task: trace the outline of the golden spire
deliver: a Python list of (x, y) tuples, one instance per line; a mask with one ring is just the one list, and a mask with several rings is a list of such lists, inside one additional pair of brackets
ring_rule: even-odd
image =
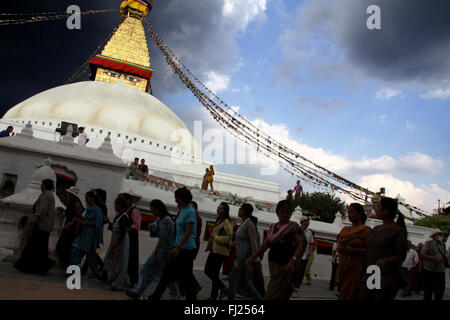
[(91, 62), (91, 66), (95, 69), (95, 81), (118, 83), (123, 78), (124, 84), (142, 91), (148, 91), (151, 76), (153, 71), (150, 67), (150, 60), (148, 47), (142, 20), (152, 7), (154, 1), (132, 0), (127, 0), (122, 2), (121, 7), (121, 14), (124, 20), (108, 42), (104, 48), (101, 54), (96, 56)]

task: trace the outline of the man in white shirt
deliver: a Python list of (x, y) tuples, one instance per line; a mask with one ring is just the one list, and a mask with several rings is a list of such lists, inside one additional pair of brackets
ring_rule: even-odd
[(304, 277), (307, 264), (313, 248), (312, 245), (314, 242), (312, 231), (308, 229), (310, 222), (309, 224), (309, 219), (307, 217), (303, 216), (300, 220), (300, 224), (304, 233), (306, 245), (304, 253), (297, 266), (297, 272), (298, 276), (296, 286), (297, 290), (301, 285)]
[(78, 129), (79, 133), (78, 140), (78, 145), (80, 145), (85, 146), (89, 141), (87, 134), (84, 131), (85, 128), (83, 127), (79, 127)]
[(411, 241), (408, 240), (408, 251), (405, 259), (403, 263), (402, 264), (401, 272), (403, 279), (406, 283), (406, 285), (403, 289), (402, 293), (402, 297), (409, 296), (411, 296), (411, 291), (410, 287), (411, 281), (410, 281), (415, 267), (419, 261), (419, 258), (417, 253), (414, 249), (412, 245)]

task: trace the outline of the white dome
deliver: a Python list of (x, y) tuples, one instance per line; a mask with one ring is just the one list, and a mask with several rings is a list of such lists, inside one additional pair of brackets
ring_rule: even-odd
[[(88, 81), (65, 85), (42, 92), (22, 102), (9, 110), (4, 116), (3, 120), (22, 120), (63, 121), (70, 122), (87, 127), (92, 126), (110, 130), (125, 134), (134, 134), (148, 139), (152, 139), (174, 147), (178, 147), (192, 154), (202, 157), (200, 148), (186, 126), (178, 116), (160, 101), (151, 95), (120, 84)], [(179, 133), (175, 138), (174, 133)]]

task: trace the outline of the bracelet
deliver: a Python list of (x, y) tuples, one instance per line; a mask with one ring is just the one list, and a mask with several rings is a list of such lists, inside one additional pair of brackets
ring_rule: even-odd
[(296, 261), (294, 260), (297, 260), (297, 257), (293, 256), (292, 259), (292, 260)]

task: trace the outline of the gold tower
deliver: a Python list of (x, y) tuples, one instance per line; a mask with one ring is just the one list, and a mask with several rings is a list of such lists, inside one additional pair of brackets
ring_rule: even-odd
[(101, 53), (93, 58), (90, 63), (92, 71), (92, 80), (97, 81), (115, 83), (121, 82), (125, 85), (139, 90), (145, 92), (149, 90), (151, 78), (153, 71), (150, 67), (150, 60), (146, 37), (142, 21), (145, 16), (151, 9), (153, 5), (153, 1), (134, 0), (127, 0), (122, 2), (121, 7), (121, 15), (124, 20), (108, 42)]

